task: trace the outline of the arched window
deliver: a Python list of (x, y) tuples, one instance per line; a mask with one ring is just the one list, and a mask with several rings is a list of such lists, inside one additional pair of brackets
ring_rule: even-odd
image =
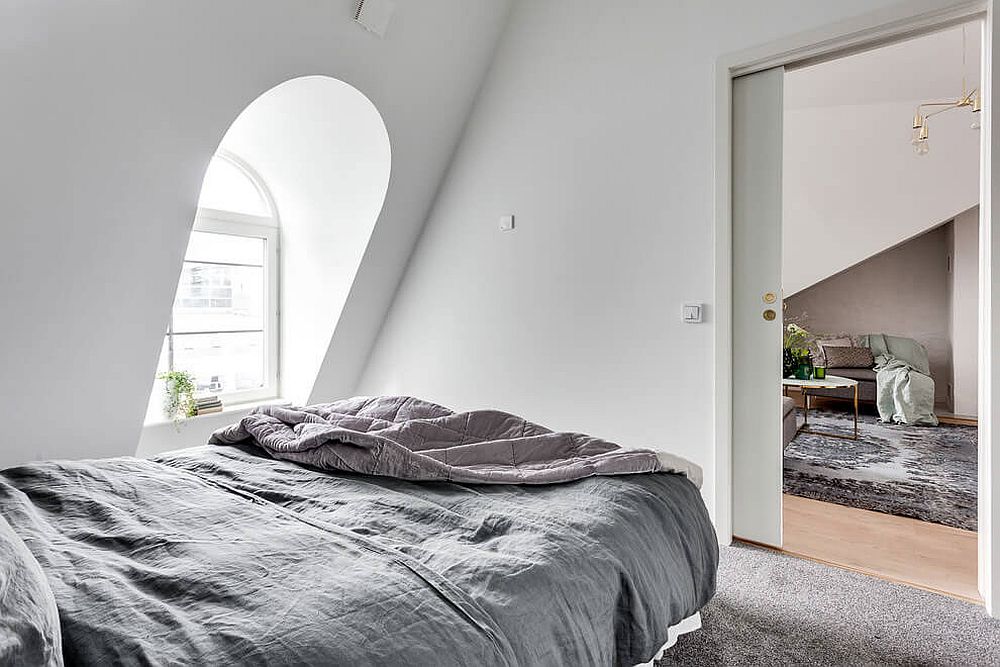
[(212, 158), (204, 179), (199, 202), (199, 208), (243, 214), (263, 218), (273, 218), (273, 208), (265, 186), (246, 163), (232, 153), (221, 152)]
[[(213, 157), (204, 179), (196, 220), (191, 234), (163, 346), (158, 371), (187, 371), (195, 377), (199, 398), (219, 397), (221, 401), (230, 404), (278, 396), (278, 222), (273, 201), (264, 183), (250, 166), (232, 153), (221, 152)], [(211, 406), (202, 411), (215, 411)]]

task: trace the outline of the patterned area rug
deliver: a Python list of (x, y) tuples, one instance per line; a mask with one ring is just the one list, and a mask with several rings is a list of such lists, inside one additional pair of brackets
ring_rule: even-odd
[[(784, 452), (784, 491), (793, 495), (937, 523), (969, 530), (977, 530), (977, 428), (970, 426), (946, 425), (923, 427), (883, 424), (875, 416), (861, 415), (858, 441), (800, 432)], [(810, 428), (847, 434), (853, 433), (853, 414), (824, 410), (809, 410)], [(799, 424), (803, 414), (799, 409)]]

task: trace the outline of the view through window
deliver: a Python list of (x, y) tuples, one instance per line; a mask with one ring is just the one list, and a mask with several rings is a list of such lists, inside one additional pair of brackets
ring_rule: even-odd
[(157, 375), (169, 371), (185, 371), (194, 376), (198, 395), (218, 395), (229, 403), (277, 396), (277, 297), (276, 282), (277, 260), (277, 228), (261, 182), (255, 181), (251, 171), (232, 157), (215, 156), (206, 176), (194, 229), (191, 234), (159, 362)]

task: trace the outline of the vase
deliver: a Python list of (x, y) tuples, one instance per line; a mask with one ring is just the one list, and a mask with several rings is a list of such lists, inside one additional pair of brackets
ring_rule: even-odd
[(798, 365), (795, 371), (795, 377), (800, 380), (807, 380), (811, 378), (812, 372), (812, 364), (807, 362), (803, 361), (798, 364)]
[(794, 376), (798, 365), (798, 361), (790, 348), (783, 348), (783, 378), (790, 378)]

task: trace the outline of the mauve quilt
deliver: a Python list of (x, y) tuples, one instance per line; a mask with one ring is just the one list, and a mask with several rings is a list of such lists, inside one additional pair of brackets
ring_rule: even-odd
[(701, 471), (697, 465), (670, 453), (645, 449), (630, 449), (581, 433), (555, 432), (517, 416), (497, 410), (479, 410), (456, 413), (447, 408), (420, 399), (404, 396), (359, 397), (299, 408), (268, 406), (257, 408), (234, 425), (215, 431), (209, 443), (222, 445), (251, 442), (265, 449), (272, 456), (328, 470), (338, 470), (415, 480), (442, 480), (471, 483), (553, 484), (595, 475), (615, 475), (654, 472), (674, 472), (684, 474), (700, 487)]

